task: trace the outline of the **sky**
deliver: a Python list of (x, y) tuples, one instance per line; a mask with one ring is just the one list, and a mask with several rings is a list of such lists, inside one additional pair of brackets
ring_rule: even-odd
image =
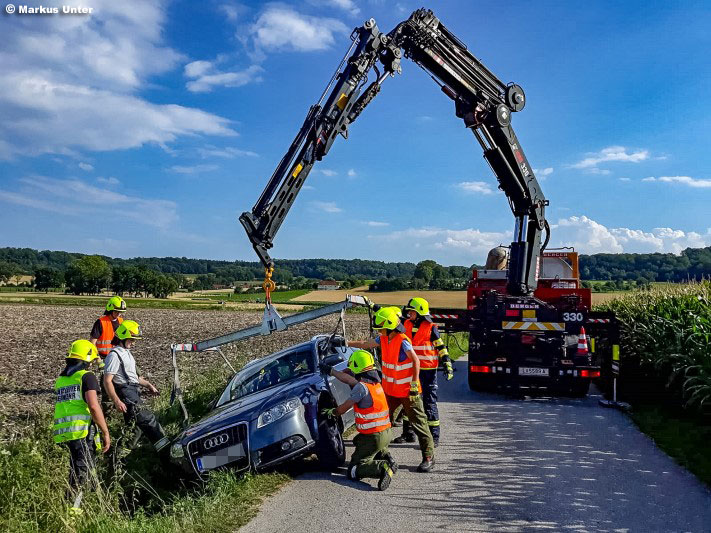
[[(59, 14), (9, 14), (4, 0), (0, 34), (0, 245), (101, 254), (114, 257), (169, 256), (231, 260), (257, 260), (237, 217), (250, 210), (348, 48), (352, 30), (372, 16), (385, 33), (421, 6), (422, 0), (306, 0), (292, 2), (89, 0), (79, 3), (42, 2), (43, 7), (59, 6)], [(711, 61), (711, 5), (707, 2), (512, 2), (439, 0), (430, 4), (436, 15), (501, 81), (519, 83), (526, 92), (527, 106), (512, 117), (514, 129), (550, 203), (546, 213), (552, 227), (551, 246), (574, 246), (580, 253), (673, 252), (711, 245), (711, 170), (705, 156), (711, 152)], [(404, 59), (401, 74), (385, 82), (379, 95), (351, 127), (348, 140), (337, 139), (327, 157), (315, 166), (275, 240), (273, 258), (351, 258), (415, 262), (430, 258), (443, 265), (482, 263), (490, 247), (511, 242), (514, 222), (507, 202), (472, 135), (455, 116), (452, 103), (417, 65)], [(62, 14), (61, 5), (90, 7), (89, 14)]]

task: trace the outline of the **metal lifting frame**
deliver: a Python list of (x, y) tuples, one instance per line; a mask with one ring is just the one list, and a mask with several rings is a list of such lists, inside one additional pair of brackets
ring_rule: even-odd
[(365, 297), (354, 295), (347, 295), (344, 301), (281, 318), (278, 327), (276, 321), (267, 321), (267, 314), (270, 309), (278, 316), (271, 305), (265, 312), (265, 318), (262, 324), (246, 328), (217, 337), (194, 343), (171, 344), (171, 357), (174, 373), (174, 380), (170, 404), (172, 405), (176, 399), (179, 401), (185, 422), (188, 422), (188, 414), (182, 398), (182, 392), (177, 361), (178, 352), (194, 352), (215, 351), (219, 353), (234, 373), (235, 370), (219, 347), (229, 343), (234, 342), (261, 335), (268, 335), (275, 331), (279, 331), (294, 325), (311, 321), (330, 314), (340, 313), (343, 330), (345, 336), (345, 324), (342, 319), (344, 311), (355, 306), (367, 306)]

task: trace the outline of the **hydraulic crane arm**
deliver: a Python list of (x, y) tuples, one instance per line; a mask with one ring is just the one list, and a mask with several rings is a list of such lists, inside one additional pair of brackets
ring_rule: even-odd
[[(311, 107), (303, 124), (286, 154), (282, 159), (251, 212), (245, 212), (239, 218), (259, 258), (268, 270), (274, 266), (268, 251), (273, 245), (273, 240), (315, 162), (320, 160), (327, 154), (338, 134), (347, 137), (348, 127), (379, 92), (380, 86), (387, 77), (401, 71), (400, 62), (401, 50), (389, 43), (389, 38), (378, 30), (375, 20), (369, 19), (361, 28), (356, 28), (351, 36), (352, 45), (343, 60), (317, 103)], [(377, 61), (382, 63), (385, 71), (362, 92), (370, 70), (374, 68)], [(333, 86), (323, 105), (324, 97)]]
[[(268, 251), (273, 245), (273, 240), (315, 162), (321, 160), (328, 152), (337, 135), (347, 137), (348, 127), (377, 94), (386, 76), (401, 72), (400, 59), (402, 53), (428, 72), (455, 104), (455, 112), (472, 131), (484, 151), (484, 155), (509, 201), (516, 220), (508, 270), (508, 292), (513, 295), (531, 294), (537, 286), (540, 253), (549, 239), (541, 247), (541, 233), (549, 228), (544, 213), (547, 202), (511, 126), (511, 113), (524, 109), (525, 96), (521, 86), (504, 84), (467, 50), (466, 46), (444, 27), (430, 10), (419, 9), (387, 35), (379, 31), (372, 18), (351, 35), (353, 43), (330, 82), (318, 103), (311, 107), (304, 123), (252, 210), (241, 215), (240, 219), (255, 250), (270, 276), (273, 263)], [(383, 65), (384, 71), (363, 91), (369, 71), (376, 68), (377, 61)], [(329, 95), (321, 106), (329, 89)]]
[[(533, 292), (537, 285), (539, 257), (548, 240), (548, 227), (544, 212), (548, 203), (520, 146), (511, 124), (511, 113), (519, 111), (525, 106), (525, 95), (520, 85), (504, 84), (467, 50), (466, 46), (449, 31), (430, 10), (421, 9), (414, 12), (409, 19), (400, 24), (389, 34), (393, 41), (403, 49), (405, 57), (410, 58), (431, 75), (447, 96), (454, 100), (456, 114), (474, 134), (503, 191), (509, 199), (516, 223), (510, 254), (508, 277), (508, 292), (513, 295), (524, 295)], [(546, 241), (541, 248), (541, 232), (545, 229), (547, 233)]]

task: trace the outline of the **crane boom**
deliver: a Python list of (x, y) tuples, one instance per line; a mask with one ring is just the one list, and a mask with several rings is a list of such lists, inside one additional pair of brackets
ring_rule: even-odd
[[(420, 9), (386, 35), (382, 33), (372, 19), (353, 31), (351, 47), (318, 103), (310, 108), (304, 123), (270, 179), (252, 211), (243, 213), (239, 218), (257, 254), (268, 271), (275, 265), (268, 252), (273, 245), (273, 240), (314, 164), (327, 154), (337, 135), (347, 136), (349, 126), (378, 93), (384, 80), (401, 72), (400, 59), (403, 54), (428, 72), (455, 104), (455, 113), (473, 133), (509, 202), (516, 221), (509, 262), (507, 291), (512, 295), (529, 295), (537, 288), (540, 253), (548, 241), (549, 228), (545, 218), (546, 200), (511, 125), (511, 113), (521, 111), (525, 105), (525, 95), (522, 88), (515, 84), (504, 84), (475, 57), (460, 40), (449, 31), (430, 10)], [(363, 91), (370, 70), (376, 70), (377, 76)], [(542, 230), (547, 232), (546, 240), (541, 247)], [(377, 63), (382, 64), (382, 74), (378, 69)], [(321, 105), (330, 88), (330, 94)]]

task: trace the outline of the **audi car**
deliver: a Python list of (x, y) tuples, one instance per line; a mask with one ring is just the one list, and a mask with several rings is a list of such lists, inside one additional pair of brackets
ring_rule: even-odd
[(266, 469), (287, 461), (315, 453), (324, 469), (335, 469), (345, 463), (345, 449), (342, 433), (355, 422), (352, 409), (340, 417), (332, 418), (320, 416), (321, 409), (338, 406), (350, 397), (350, 387), (319, 370), (319, 362), (326, 362), (338, 370), (343, 370), (353, 349), (346, 347), (344, 338), (336, 335), (319, 335), (308, 341), (250, 362), (232, 377), (208, 414), (202, 419), (186, 428), (173, 442), (170, 449), (171, 460), (188, 473), (201, 477), (206, 473), (217, 468), (230, 467), (240, 471), (256, 471)]

